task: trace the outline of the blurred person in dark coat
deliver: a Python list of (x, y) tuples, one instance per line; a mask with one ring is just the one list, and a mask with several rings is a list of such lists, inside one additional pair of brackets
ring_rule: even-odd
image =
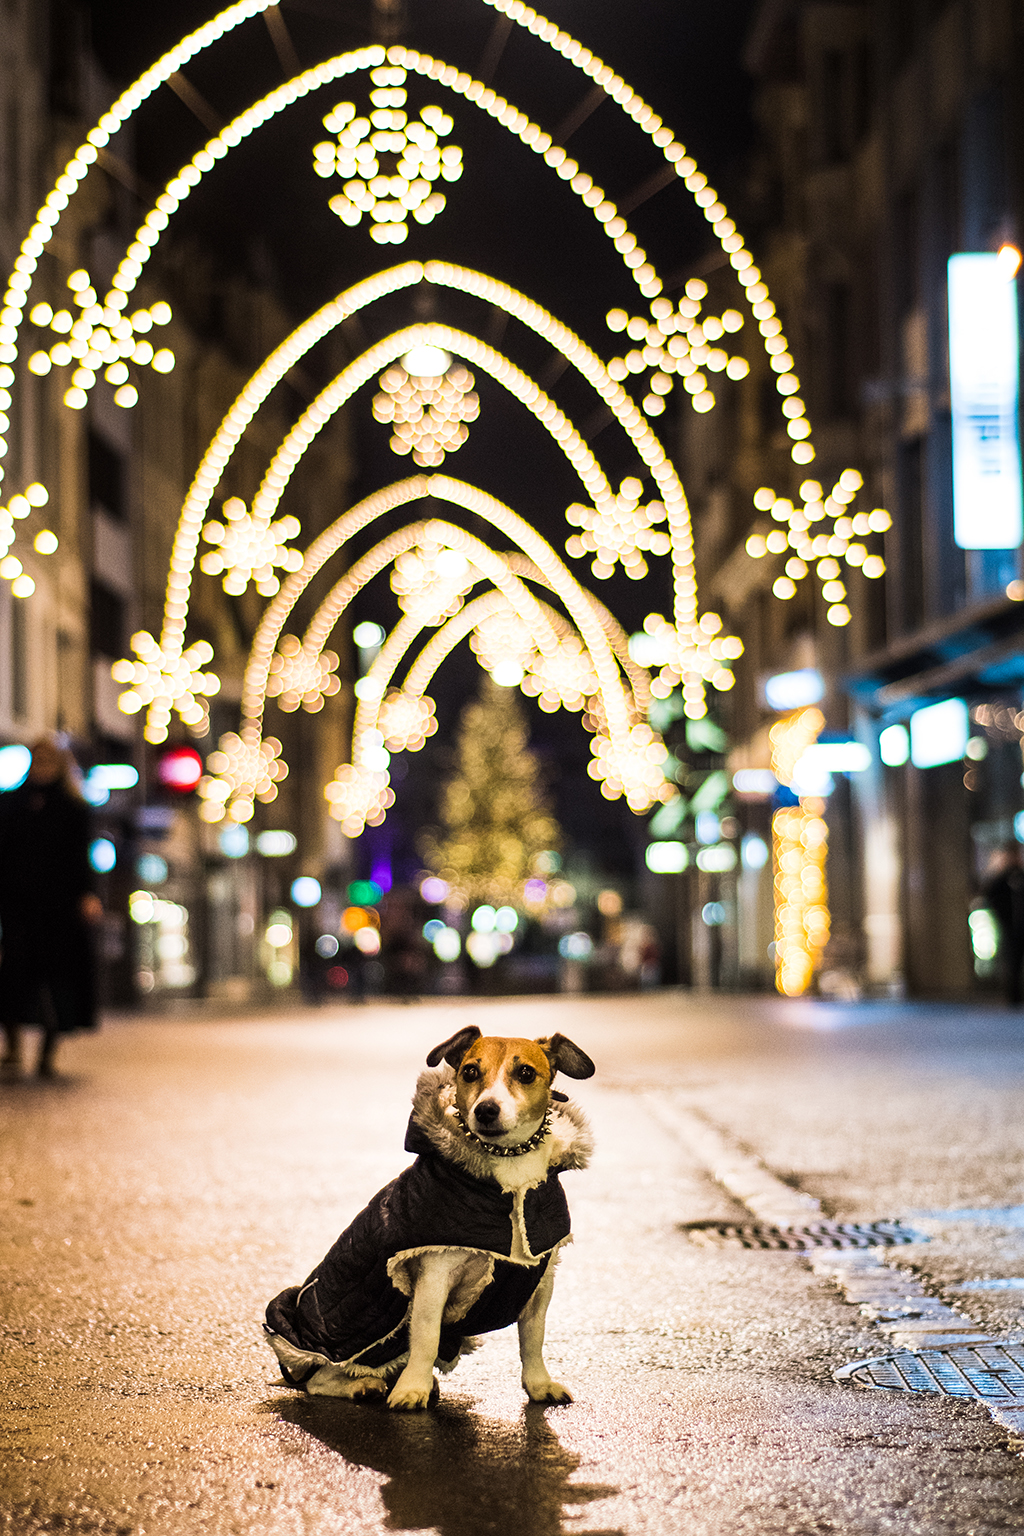
[(1004, 990), (1007, 1002), (1012, 1006), (1019, 1006), (1024, 1000), (1024, 894), (1024, 867), (1020, 845), (1015, 842), (1005, 846), (995, 858), (984, 888), (984, 895), (997, 920), (1000, 932), (1000, 949), (1003, 968)]
[(78, 787), (76, 766), (69, 751), (48, 735), (34, 744), (28, 777), (21, 786), (0, 796), (0, 1019), (7, 1042), (2, 1064), (11, 1073), (21, 1069), (21, 1029), (27, 1025), (42, 1029), (42, 1043), (35, 1071), (42, 1077), (54, 1077), (55, 1044), (62, 1034), (97, 1028), (92, 927), (103, 916), (89, 861), (90, 813)]

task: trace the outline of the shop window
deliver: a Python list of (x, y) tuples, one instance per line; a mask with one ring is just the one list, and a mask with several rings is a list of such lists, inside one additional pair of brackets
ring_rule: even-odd
[(101, 436), (90, 429), (88, 436), (88, 473), (90, 506), (101, 508), (115, 519), (122, 520), (126, 517), (125, 470), (123, 456)]
[(93, 653), (115, 658), (123, 656), (125, 647), (125, 605), (122, 598), (102, 582), (94, 579), (90, 585), (90, 645)]

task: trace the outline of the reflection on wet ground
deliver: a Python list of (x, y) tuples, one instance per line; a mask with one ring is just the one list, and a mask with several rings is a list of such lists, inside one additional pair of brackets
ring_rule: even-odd
[(405, 1415), (340, 1401), (291, 1396), (270, 1401), (265, 1409), (303, 1430), (353, 1465), (369, 1468), (390, 1479), (381, 1489), (389, 1530), (435, 1529), (443, 1536), (487, 1536), (490, 1532), (523, 1536), (565, 1536), (564, 1507), (573, 1506), (571, 1530), (581, 1536), (625, 1536), (621, 1530), (580, 1530), (578, 1507), (613, 1496), (619, 1490), (609, 1485), (570, 1483), (581, 1457), (563, 1449), (541, 1406), (526, 1406), (517, 1422), (484, 1418), (451, 1398), (425, 1414)]

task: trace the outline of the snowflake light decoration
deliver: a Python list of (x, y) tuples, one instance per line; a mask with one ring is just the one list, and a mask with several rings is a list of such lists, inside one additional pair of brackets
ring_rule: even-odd
[(669, 534), (654, 527), (668, 516), (662, 503), (654, 501), (646, 506), (641, 505), (642, 484), (636, 477), (628, 477), (621, 482), (619, 493), (596, 508), (575, 503), (566, 510), (567, 521), (583, 530), (581, 534), (570, 535), (565, 546), (568, 554), (577, 559), (593, 553), (592, 573), (600, 579), (610, 578), (619, 562), (629, 577), (637, 581), (649, 573), (643, 550), (658, 555), (670, 553), (671, 541)]
[(453, 453), (468, 439), (468, 424), (479, 416), (479, 399), (473, 391), (474, 376), (461, 365), (451, 366), (451, 358), (438, 347), (424, 346), (415, 349), (398, 364), (392, 366), (379, 378), (382, 392), (373, 399), (373, 415), (378, 422), (392, 425), (391, 449), (398, 455), (411, 454), (415, 463), (422, 467), (440, 467), (447, 453)]
[(148, 715), (144, 735), (147, 741), (157, 744), (166, 740), (173, 709), (194, 734), (204, 736), (209, 728), (209, 713), (206, 698), (220, 692), (220, 678), (214, 673), (201, 670), (213, 659), (213, 648), (205, 641), (199, 640), (179, 654), (166, 654), (151, 634), (141, 631), (131, 637), (131, 646), (138, 660), (120, 659), (111, 666), (111, 674), (115, 681), (131, 685), (119, 696), (118, 707), (126, 714), (133, 715), (148, 707)]
[(257, 742), (245, 740), (233, 731), (221, 736), (218, 749), (207, 757), (208, 774), (201, 779), (198, 788), (202, 803), (199, 813), (204, 822), (215, 823), (227, 818), (239, 823), (250, 821), (254, 813), (254, 799), (270, 804), (277, 796), (279, 783), (288, 775), (288, 768), (281, 758), (282, 742), (272, 737)]
[(589, 699), (599, 693), (599, 684), (589, 653), (576, 635), (564, 635), (554, 652), (547, 656), (536, 650), (529, 659), (527, 674), (521, 686), (524, 693), (536, 697), (542, 710), (551, 714), (561, 707), (573, 711), (581, 711)]
[(500, 666), (516, 669), (525, 675), (534, 654), (534, 640), (529, 627), (509, 604), (498, 608), (482, 619), (470, 637), (470, 645), (481, 667), (491, 674)]
[(401, 691), (390, 691), (382, 702), (378, 715), (378, 726), (383, 738), (383, 746), (391, 753), (405, 750), (418, 751), (437, 730), (434, 701), (427, 696), (419, 696)]
[(328, 814), (341, 823), (341, 831), (349, 838), (358, 837), (366, 825), (377, 826), (384, 821), (387, 809), (394, 803), (394, 794), (389, 785), (389, 776), (385, 768), (378, 770), (351, 764), (343, 764), (337, 768), (334, 779), (324, 788), (324, 796), (329, 801)]
[(707, 315), (698, 319), (708, 288), (701, 279), (691, 279), (676, 310), (667, 298), (657, 297), (651, 305), (651, 318), (629, 315), (622, 309), (612, 309), (605, 318), (610, 329), (643, 345), (609, 361), (608, 372), (621, 383), (633, 375), (646, 375), (647, 393), (643, 401), (644, 412), (653, 417), (662, 414), (676, 377), (680, 378), (695, 410), (702, 414), (714, 408), (715, 398), (705, 371), (723, 374), (736, 381), (749, 374), (749, 364), (743, 356), (731, 355), (718, 343), (744, 326), (744, 317), (737, 309), (727, 308), (721, 316)]
[(129, 363), (153, 368), (158, 373), (168, 374), (175, 366), (175, 355), (169, 347), (154, 347), (147, 334), (156, 326), (166, 325), (172, 318), (171, 306), (163, 300), (126, 316), (127, 294), (113, 287), (100, 303), (97, 291), (84, 268), (72, 272), (66, 282), (78, 311), (77, 317), (68, 307), (55, 310), (47, 301), (35, 304), (28, 318), (39, 330), (49, 330), (56, 339), (47, 349), (31, 353), (26, 366), (36, 376), (46, 376), (54, 366), (76, 365), (64, 397), (65, 406), (78, 410), (84, 408), (101, 368), (107, 381), (115, 387), (113, 401), (122, 408), (131, 408), (138, 401), (138, 390), (130, 380)]
[(224, 521), (210, 520), (202, 529), (203, 538), (214, 547), (201, 556), (200, 567), (206, 574), (223, 575), (222, 586), (229, 595), (242, 595), (253, 580), (260, 595), (273, 596), (281, 585), (274, 568), (291, 572), (301, 569), (304, 555), (298, 550), (285, 547), (288, 539), (295, 537), (302, 530), (298, 519), (289, 515), (273, 521), (251, 514), (241, 498), (231, 497), (223, 503)]
[(648, 615), (644, 622), (644, 635), (650, 639), (644, 648), (643, 664), (661, 667), (651, 684), (651, 693), (656, 698), (667, 698), (680, 684), (687, 718), (702, 718), (706, 713), (705, 685), (709, 683), (719, 692), (730, 691), (736, 682), (730, 663), (743, 654), (744, 646), (739, 636), (722, 635), (722, 620), (718, 614), (708, 611), (692, 628), (680, 630), (659, 614)]
[(850, 512), (864, 481), (859, 471), (850, 468), (843, 471), (827, 496), (820, 481), (808, 478), (800, 485), (800, 503), (776, 494), (771, 488), (761, 487), (754, 493), (754, 506), (782, 525), (765, 534), (753, 533), (746, 539), (746, 553), (756, 559), (790, 550), (784, 573), (775, 579), (772, 589), (775, 596), (785, 601), (795, 596), (798, 583), (816, 566), (829, 624), (842, 628), (852, 620), (840, 560), (870, 579), (879, 579), (887, 570), (883, 556), (870, 552), (863, 540), (873, 533), (883, 534), (893, 522), (885, 508)]
[(268, 697), (277, 697), (280, 709), (293, 713), (300, 705), (309, 713), (319, 712), (323, 707), (325, 697), (336, 695), (342, 686), (335, 674), (340, 658), (332, 651), (326, 649), (313, 656), (305, 651), (300, 640), (296, 636), (286, 634), (281, 637), (277, 652), (271, 659), (266, 690)]
[(625, 743), (617, 744), (601, 733), (596, 735), (591, 743), (593, 759), (588, 766), (588, 774), (600, 783), (602, 796), (611, 800), (624, 795), (631, 809), (637, 812), (645, 811), (658, 802), (665, 803), (676, 795), (677, 789), (665, 779), (663, 769), (668, 753), (663, 741), (646, 722), (632, 727)]
[(404, 612), (424, 626), (435, 626), (456, 613), (462, 605), (465, 593), (469, 591), (477, 577), (475, 568), (465, 555), (446, 546), (440, 537), (433, 536), (429, 524), (418, 546), (399, 555), (392, 570), (391, 585)]
[(438, 178), (453, 183), (463, 174), (462, 149), (454, 145), (439, 146), (439, 140), (450, 134), (454, 121), (438, 106), (424, 106), (417, 120), (408, 118), (405, 68), (385, 65), (372, 70), (371, 110), (368, 117), (358, 115), (353, 102), (341, 102), (322, 120), (328, 131), (336, 135), (336, 140), (318, 143), (313, 150), (315, 173), (325, 179), (335, 176), (346, 178), (342, 192), (330, 199), (329, 206), (347, 226), (357, 227), (364, 214), (369, 216), (371, 238), (380, 243), (400, 243), (408, 237), (408, 215), (426, 226), (445, 207), (445, 195), (433, 187)]

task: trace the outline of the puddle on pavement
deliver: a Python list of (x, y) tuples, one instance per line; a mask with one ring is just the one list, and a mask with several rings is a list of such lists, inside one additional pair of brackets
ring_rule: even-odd
[(521, 1536), (592, 1536), (624, 1536), (622, 1530), (583, 1528), (584, 1506), (619, 1493), (615, 1486), (570, 1482), (582, 1458), (562, 1447), (541, 1406), (525, 1407), (520, 1418), (510, 1422), (484, 1418), (453, 1401), (443, 1402), (425, 1414), (405, 1415), (328, 1399), (291, 1396), (266, 1403), (266, 1409), (306, 1432), (353, 1465), (371, 1469), (389, 1479), (380, 1489), (390, 1531), (434, 1529), (442, 1536), (506, 1536), (511, 1529)]

